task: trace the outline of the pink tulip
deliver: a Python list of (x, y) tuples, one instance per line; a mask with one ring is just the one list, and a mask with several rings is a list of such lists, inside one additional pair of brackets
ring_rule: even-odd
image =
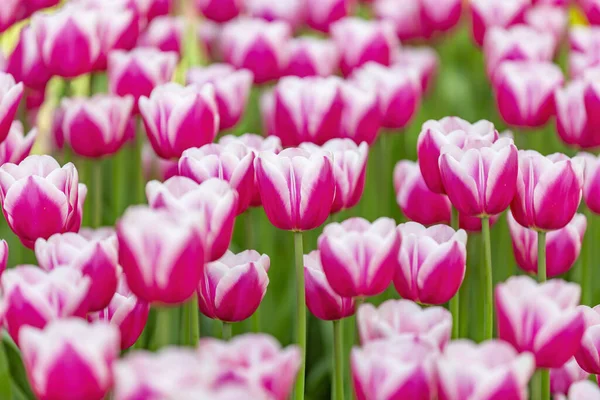
[(436, 361), (439, 351), (433, 343), (415, 338), (397, 338), (383, 341), (374, 341), (361, 348), (353, 348), (351, 354), (351, 363), (353, 386), (357, 400), (369, 400), (373, 399), (384, 400), (409, 399), (432, 400), (437, 399), (436, 376)]
[(335, 74), (339, 64), (339, 56), (337, 48), (331, 40), (326, 40), (309, 37), (301, 37), (290, 40), (289, 45), (289, 58), (287, 67), (285, 71), (285, 75), (298, 76), (298, 77), (317, 76), (327, 77)]
[(462, 0), (445, 0), (441, 1), (437, 0), (420, 0), (421, 6), (421, 17), (424, 25), (431, 31), (437, 31), (444, 32), (448, 31), (457, 25), (460, 19), (462, 12)]
[(304, 269), (306, 300), (306, 304), (311, 313), (316, 317), (322, 320), (339, 320), (355, 314), (355, 303), (353, 298), (340, 296), (333, 290), (327, 280), (321, 263), (320, 252), (317, 249), (304, 256)]
[(550, 5), (541, 4), (527, 10), (524, 17), (524, 22), (539, 32), (550, 33), (554, 38), (556, 43), (560, 42), (567, 32), (569, 15), (566, 9)]
[(83, 97), (63, 99), (65, 112), (63, 117), (62, 130), (66, 141), (76, 154), (86, 157), (98, 158), (116, 153), (125, 143), (129, 139), (126, 135), (128, 126), (134, 105), (134, 100), (132, 96), (119, 97), (114, 95), (98, 94), (89, 98)]
[(256, 159), (255, 163), (257, 183), (265, 212), (270, 222), (276, 227), (283, 230), (304, 231), (314, 229), (322, 225), (329, 215), (335, 192), (335, 180), (333, 170), (333, 162), (327, 152), (311, 153), (299, 148), (288, 148), (277, 154), (269, 152), (261, 152)]
[(178, 211), (183, 214), (193, 212), (202, 213), (204, 217), (200, 224), (196, 224), (196, 228), (201, 230), (204, 244), (205, 254), (207, 261), (215, 261), (222, 257), (228, 249), (232, 236), (238, 201), (238, 193), (225, 182), (219, 179), (209, 179), (199, 185), (194, 181), (185, 177), (175, 176), (162, 183), (153, 180), (147, 184), (146, 191), (149, 205), (157, 210), (165, 208), (172, 211)]
[(205, 52), (206, 56), (209, 61), (214, 61), (220, 58), (219, 50), (220, 42), (220, 36), (222, 29), (222, 25), (205, 19), (201, 24), (198, 25), (197, 32), (197, 37), (198, 41)]
[(490, 28), (495, 26), (505, 28), (514, 25), (523, 21), (524, 15), (530, 4), (530, 0), (506, 0), (499, 2), (495, 0), (472, 0), (470, 4), (472, 24), (472, 31), (475, 42), (480, 46), (483, 45), (485, 35)]
[(564, 396), (556, 396), (554, 400), (600, 400), (600, 390), (597, 385), (591, 382), (587, 381), (581, 381), (572, 385), (571, 389), (569, 390), (568, 397)]
[(247, 319), (257, 310), (266, 292), (269, 281), (267, 274), (271, 262), (267, 255), (262, 255), (253, 250), (247, 250), (237, 254), (228, 251), (218, 260), (206, 264), (205, 271), (200, 280), (197, 291), (200, 311), (210, 318), (217, 319), (227, 322), (237, 322)]
[(172, 52), (162, 52), (156, 49), (148, 48), (138, 48), (128, 52), (117, 50), (111, 52), (108, 57), (108, 68), (107, 72), (109, 84), (109, 92), (120, 96), (131, 95), (134, 97), (137, 111), (138, 99), (143, 96), (149, 97), (155, 87), (170, 81), (174, 72), (177, 62), (177, 55)]
[(261, 84), (280, 78), (287, 64), (287, 48), (291, 34), (291, 29), (286, 23), (278, 21), (270, 22), (260, 19), (239, 18), (226, 24), (221, 33), (221, 50), (224, 60), (238, 69), (244, 68), (253, 72), (255, 84)]
[(133, 346), (140, 336), (147, 322), (150, 307), (148, 303), (138, 299), (130, 290), (127, 286), (123, 276), (119, 283), (119, 287), (106, 308), (95, 313), (88, 314), (88, 321), (105, 321), (117, 327), (120, 333), (120, 346), (121, 350), (125, 350)]
[(588, 379), (589, 374), (580, 367), (573, 356), (569, 361), (559, 368), (550, 369), (550, 391), (555, 397), (559, 395), (567, 395), (571, 386), (577, 382)]
[(491, 122), (482, 120), (472, 124), (458, 117), (446, 117), (438, 121), (430, 120), (424, 123), (420, 132), (417, 144), (417, 150), (419, 166), (424, 179), (429, 189), (436, 193), (445, 193), (439, 166), (440, 151), (443, 146), (449, 144), (453, 144), (461, 148), (464, 146), (468, 139), (479, 138), (494, 142), (498, 139), (498, 133)]
[(581, 342), (581, 346), (575, 354), (575, 357), (580, 367), (587, 372), (596, 375), (600, 373), (600, 305), (593, 308), (585, 306), (580, 306), (584, 316), (586, 325), (586, 329)]
[(144, 176), (146, 181), (157, 179), (160, 181), (164, 181), (174, 176), (178, 175), (178, 160), (166, 160), (157, 156), (149, 143), (145, 143), (142, 149), (142, 163), (144, 170)]
[(596, 25), (600, 24), (600, 1), (596, 0), (580, 0), (579, 3), (588, 21), (592, 25)]
[(185, 21), (182, 17), (160, 16), (150, 22), (146, 30), (140, 35), (138, 43), (139, 47), (153, 47), (165, 52), (173, 52), (181, 56), (183, 48), (183, 41), (185, 30)]
[[(578, 350), (585, 328), (583, 312), (575, 307), (579, 304), (580, 288), (577, 284), (568, 283), (562, 280), (556, 279), (539, 284), (527, 276), (513, 276), (503, 283), (497, 285), (495, 291), (496, 312), (498, 324), (498, 334), (499, 338), (513, 345), (518, 352), (530, 352), (534, 354), (537, 368), (558, 368), (568, 361)], [(535, 321), (534, 325), (527, 321)]]
[(12, 26), (18, 19), (19, 14), (21, 10), (22, 1), (18, 0), (8, 0), (3, 6), (2, 13), (0, 13), (0, 33), (3, 32)]
[(4, 271), (0, 280), (3, 294), (2, 299), (3, 303), (2, 310), (4, 325), (12, 338), (18, 345), (20, 331), (23, 326), (31, 326), (42, 329), (50, 321), (71, 316), (84, 317), (88, 311), (88, 292), (92, 281), (76, 269), (60, 268), (47, 272), (33, 265), (23, 265)]
[(457, 340), (452, 342), (447, 346), (439, 360), (437, 368), (439, 379), (439, 400), (479, 399), (483, 400), (502, 399), (527, 399), (528, 383), (535, 370), (534, 356), (527, 352), (519, 354), (507, 343), (497, 340), (491, 340), (478, 344), (468, 340)]
[(244, 4), (243, 0), (195, 0), (196, 8), (208, 19), (220, 23), (228, 21), (238, 16), (241, 12)]
[[(387, 66), (391, 65), (394, 58), (394, 53), (399, 49), (399, 43), (391, 24), (385, 21), (369, 21), (353, 17), (347, 17), (332, 25), (331, 32), (332, 37), (337, 46), (340, 53), (340, 68), (343, 75), (347, 76), (355, 69), (371, 61)], [(353, 46), (348, 46), (348, 43), (353, 43)]]
[[(554, 277), (563, 274), (570, 270), (579, 256), (587, 224), (586, 216), (582, 214), (576, 214), (572, 220), (564, 227), (560, 229), (548, 232), (546, 237), (547, 273), (547, 277)], [(521, 269), (528, 273), (537, 274), (537, 232), (522, 226), (515, 220), (511, 212), (507, 212), (507, 218), (513, 245), (513, 249), (517, 264)]]
[(362, 218), (355, 217), (348, 219), (341, 223), (332, 223), (326, 226), (318, 241), (323, 269), (328, 281), (335, 292), (344, 297), (352, 297), (373, 296), (383, 292), (390, 284), (397, 264), (396, 260), (400, 243), (399, 233), (395, 230), (395, 222), (389, 218), (380, 218), (371, 223)]
[(0, 165), (7, 163), (17, 164), (24, 160), (29, 154), (37, 137), (37, 129), (33, 129), (26, 135), (24, 135), (22, 123), (17, 120), (12, 123), (8, 136), (0, 145)]
[(203, 271), (204, 252), (202, 238), (198, 227), (204, 220), (203, 216), (197, 213), (180, 213), (163, 210), (153, 210), (144, 206), (136, 206), (129, 208), (117, 223), (117, 229), (119, 260), (132, 292), (139, 298), (149, 303), (156, 302), (167, 304), (177, 304), (188, 300), (194, 293)]
[(600, 147), (600, 135), (597, 130), (592, 126), (591, 122), (594, 118), (589, 115), (589, 112), (595, 112), (595, 110), (587, 110), (585, 101), (586, 97), (586, 90), (589, 86), (582, 80), (576, 80), (571, 82), (564, 87), (556, 90), (554, 94), (555, 98), (556, 114), (556, 128), (560, 138), (568, 145), (586, 149)]
[(584, 161), (579, 158), (570, 159), (563, 154), (558, 153), (548, 156), (544, 156), (533, 150), (520, 150), (519, 155), (519, 171), (517, 179), (517, 189), (511, 205), (511, 211), (516, 221), (523, 226), (540, 230), (555, 230), (565, 227), (573, 218), (579, 206), (582, 195)]
[(215, 99), (212, 85), (182, 87), (175, 83), (168, 83), (155, 88), (149, 98), (142, 96), (139, 101), (139, 108), (149, 140), (155, 152), (161, 157), (167, 159), (180, 157), (185, 150), (194, 147), (199, 147), (212, 142), (217, 133), (219, 125), (218, 108)]
[(57, 150), (62, 150), (64, 145), (64, 133), (62, 127), (65, 111), (66, 111), (61, 102), (55, 109), (52, 118), (50, 129), (50, 137), (51, 141), (52, 149)]
[(380, 128), (381, 116), (377, 94), (373, 87), (364, 88), (352, 82), (345, 81), (341, 83), (341, 94), (344, 107), (342, 113), (339, 137), (344, 138), (348, 138), (358, 144), (365, 142), (370, 145), (374, 143)]
[(410, 122), (418, 110), (420, 104), (421, 94), (421, 84), (419, 71), (414, 68), (397, 66), (387, 67), (373, 62), (369, 62), (359, 69), (355, 70), (352, 77), (364, 88), (375, 88), (377, 93), (381, 116), (381, 126), (390, 129), (401, 129), (406, 127)]
[(417, 39), (429, 38), (432, 33), (424, 23), (421, 13), (421, 4), (420, 0), (413, 0), (405, 1), (400, 8), (396, 0), (376, 0), (373, 5), (373, 13), (377, 19), (387, 21), (394, 26), (397, 37), (403, 41)]
[(3, 239), (1, 240), (0, 241), (0, 275), (6, 270), (8, 262), (9, 250), (8, 243)]
[(305, 0), (307, 15), (307, 24), (314, 29), (323, 32), (329, 32), (330, 29), (335, 22), (348, 16), (353, 14), (354, 4), (354, 0)]
[(585, 110), (587, 118), (587, 124), (590, 130), (597, 131), (600, 127), (600, 116), (597, 115), (600, 110), (600, 86), (597, 82), (600, 77), (600, 67), (593, 67), (584, 72), (583, 77), (584, 85), (585, 85), (583, 97), (584, 97)]
[(8, 135), (19, 106), (23, 93), (23, 82), (16, 83), (12, 75), (0, 71), (0, 142), (4, 141)]
[(413, 302), (408, 300), (387, 300), (377, 308), (368, 303), (361, 305), (357, 313), (357, 323), (361, 344), (365, 344), (377, 340), (401, 337), (410, 337), (417, 338), (421, 341), (429, 341), (442, 351), (450, 340), (452, 325), (452, 316), (450, 312), (442, 307), (432, 307), (423, 309)]
[(600, 199), (597, 194), (600, 193), (600, 158), (588, 153), (581, 153), (580, 156), (585, 162), (583, 193), (585, 203), (590, 210), (596, 214), (600, 213)]
[(568, 63), (569, 76), (574, 79), (583, 77), (585, 72), (589, 69), (600, 65), (600, 28), (592, 26), (572, 26), (569, 31), (569, 41), (570, 47)]
[(447, 225), (437, 225), (427, 228), (417, 223), (410, 222), (398, 225), (398, 230), (401, 240), (401, 245), (397, 255), (398, 265), (395, 271), (394, 285), (399, 294), (404, 298), (426, 304), (441, 304), (450, 300), (457, 292), (464, 279), (466, 267), (466, 248), (467, 236), (464, 230), (455, 231)]
[(412, 47), (404, 46), (394, 59), (394, 65), (399, 65), (405, 67), (410, 67), (415, 68), (419, 71), (421, 83), (422, 93), (426, 93), (432, 85), (437, 73), (439, 61), (437, 53), (433, 48), (427, 47)]
[(22, 82), (29, 88), (44, 89), (51, 76), (42, 59), (41, 49), (39, 48), (36, 34), (30, 26), (27, 26), (21, 30), (19, 38), (15, 48), (8, 58), (7, 63), (5, 68), (0, 68), (0, 70), (4, 70), (13, 76), (17, 82)]
[(306, 15), (306, 7), (305, 0), (245, 0), (245, 7), (247, 12), (251, 17), (264, 19), (268, 21), (284, 21), (294, 29), (296, 29), (305, 21)]
[(232, 67), (227, 64), (213, 64), (206, 67), (198, 67), (189, 69), (187, 73), (187, 84), (203, 85), (209, 83), (213, 85), (215, 92), (215, 97), (220, 118), (219, 130), (221, 131), (232, 128), (240, 121), (246, 109), (252, 87), (253, 75), (250, 71), (243, 69), (237, 71)]
[(4, 215), (11, 229), (27, 247), (33, 248), (35, 241), (39, 238), (47, 238), (56, 233), (78, 231), (81, 223), (81, 213), (79, 209), (82, 205), (87, 191), (85, 185), (78, 183), (78, 174), (73, 164), (69, 163), (61, 168), (57, 161), (50, 156), (45, 155), (41, 156), (35, 155), (26, 158), (18, 165), (7, 163), (0, 167), (0, 192)]

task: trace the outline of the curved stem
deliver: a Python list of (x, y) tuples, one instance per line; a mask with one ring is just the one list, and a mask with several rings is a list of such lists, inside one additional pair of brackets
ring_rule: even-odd
[(484, 258), (485, 256), (484, 270), (482, 283), (483, 287), (484, 303), (484, 340), (492, 339), (493, 334), (493, 325), (494, 321), (493, 310), (493, 295), (492, 272), (491, 242), (490, 233), (490, 226), (489, 217), (482, 217), (482, 231), (484, 246)]
[[(460, 291), (459, 289), (449, 303), (449, 308), (453, 318), (452, 333), (452, 338), (457, 339), (460, 334)], [(459, 225), (458, 212), (454, 206), (451, 206), (451, 227), (456, 230), (459, 230)]]
[(344, 400), (344, 384), (343, 379), (344, 359), (343, 352), (343, 320), (333, 320), (334, 342), (334, 347), (335, 369), (334, 373), (335, 379), (334, 383), (335, 391), (335, 400)]
[(539, 231), (538, 234), (538, 282), (544, 282), (547, 280), (546, 265), (546, 233)]
[(306, 347), (306, 316), (305, 291), (303, 257), (303, 241), (302, 232), (294, 232), (295, 254), (296, 273), (297, 295), (297, 311), (296, 315), (297, 321), (297, 337), (296, 339), (301, 351), (301, 363), (295, 387), (295, 397), (297, 400), (304, 399), (305, 371)]

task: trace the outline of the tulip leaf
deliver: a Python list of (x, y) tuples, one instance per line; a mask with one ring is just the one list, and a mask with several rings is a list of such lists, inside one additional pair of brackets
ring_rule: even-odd
[(5, 357), (13, 386), (14, 392), (18, 391), (19, 395), (14, 394), (13, 398), (18, 399), (24, 398), (31, 400), (35, 400), (35, 397), (30, 387), (26, 372), (22, 360), (20, 351), (10, 336), (5, 332), (2, 337), (2, 345), (4, 349)]
[(6, 352), (6, 346), (2, 343), (0, 346), (0, 399), (12, 399), (11, 383), (11, 379), (9, 365)]

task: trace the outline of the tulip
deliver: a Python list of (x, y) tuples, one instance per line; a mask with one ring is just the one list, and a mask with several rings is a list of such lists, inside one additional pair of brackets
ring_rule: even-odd
[(226, 322), (239, 322), (251, 316), (258, 308), (266, 292), (269, 281), (267, 274), (271, 262), (267, 255), (262, 255), (253, 250), (247, 250), (237, 254), (228, 251), (218, 260), (206, 264), (205, 271), (200, 280), (198, 287), (198, 303), (201, 312), (208, 317)]
[(153, 180), (147, 184), (146, 191), (149, 205), (156, 209), (164, 208), (182, 213), (198, 212), (206, 216), (197, 227), (202, 231), (205, 253), (207, 261), (215, 261), (222, 257), (227, 250), (231, 241), (238, 201), (237, 192), (224, 181), (217, 179), (210, 179), (199, 185), (191, 179), (179, 176), (175, 176), (162, 183)]
[(599, 355), (600, 347), (600, 305), (593, 308), (585, 306), (579, 306), (585, 319), (586, 327), (581, 343), (581, 346), (575, 355), (578, 365), (587, 372), (596, 375), (600, 373), (600, 359)]
[(265, 212), (270, 222), (276, 227), (283, 230), (304, 231), (314, 229), (323, 224), (329, 215), (335, 192), (335, 179), (333, 173), (333, 164), (329, 154), (325, 152), (315, 153), (310, 153), (305, 150), (296, 148), (289, 148), (277, 154), (266, 152), (261, 152), (255, 162), (257, 183)]
[(315, 250), (304, 256), (304, 273), (306, 285), (306, 306), (314, 316), (322, 320), (333, 321), (345, 318), (354, 314), (355, 308), (355, 302), (353, 298), (340, 296), (332, 289), (324, 273), (319, 251)]
[(88, 314), (88, 321), (105, 321), (119, 328), (120, 336), (120, 346), (121, 350), (125, 350), (134, 345), (142, 333), (146, 324), (149, 314), (150, 307), (148, 303), (138, 299), (129, 289), (123, 276), (119, 282), (118, 288), (107, 307), (95, 313)]
[(23, 94), (23, 82), (16, 83), (12, 75), (6, 73), (0, 72), (0, 143), (5, 140), (9, 133)]
[(252, 87), (253, 75), (249, 70), (243, 69), (237, 71), (232, 67), (226, 64), (213, 64), (206, 67), (201, 67), (191, 68), (187, 73), (187, 84), (203, 85), (210, 82), (214, 88), (216, 101), (220, 118), (219, 130), (221, 131), (232, 128), (240, 121), (246, 109)]
[(62, 127), (65, 111), (66, 111), (61, 102), (56, 108), (53, 113), (52, 118), (50, 129), (50, 135), (52, 147), (55, 150), (62, 150), (64, 145), (64, 133)]
[(14, 121), (11, 126), (9, 133), (5, 140), (0, 145), (0, 165), (8, 163), (18, 164), (26, 158), (30, 153), (37, 136), (37, 129), (33, 129), (26, 135), (24, 135), (22, 122), (18, 121)]
[(588, 69), (596, 67), (600, 65), (600, 28), (596, 27), (578, 26), (573, 26), (569, 32), (569, 41), (570, 47), (568, 63), (569, 76), (573, 79), (581, 78)]
[[(23, 265), (5, 271), (0, 279), (2, 289), (3, 313), (3, 319), (5, 327), (14, 341), (19, 345), (19, 334), (23, 326), (31, 326), (42, 329), (51, 321), (71, 316), (84, 317), (88, 311), (88, 292), (92, 281), (79, 271), (68, 268), (61, 268), (48, 272), (32, 265)], [(57, 299), (61, 299), (60, 303)]]
[(307, 24), (314, 29), (323, 32), (329, 32), (330, 29), (335, 22), (348, 16), (353, 14), (354, 4), (353, 0), (305, 0), (307, 15)]
[[(564, 227), (558, 230), (548, 232), (546, 243), (547, 267), (547, 277), (554, 277), (567, 272), (572, 267), (579, 256), (583, 240), (587, 225), (587, 220), (584, 214), (576, 214), (572, 220)], [(537, 254), (537, 232), (522, 226), (514, 219), (512, 213), (508, 212), (507, 218), (513, 244), (513, 249), (517, 264), (524, 271), (530, 273), (537, 274), (538, 269), (537, 265), (538, 261)]]
[(102, 322), (89, 324), (78, 319), (67, 319), (50, 323), (44, 330), (33, 327), (24, 327), (20, 337), (23, 362), (33, 390), (39, 400), (75, 400), (79, 399), (100, 400), (104, 399), (113, 383), (112, 365), (119, 357), (119, 331), (114, 327)]
[(339, 136), (342, 138), (349, 138), (357, 144), (364, 142), (370, 145), (374, 143), (380, 128), (381, 118), (377, 94), (372, 87), (363, 88), (352, 82), (345, 81), (341, 83), (341, 94), (344, 106), (342, 113)]
[(220, 23), (228, 21), (235, 18), (241, 13), (244, 2), (241, 0), (195, 0), (196, 8), (208, 19)]
[(285, 75), (298, 76), (298, 77), (317, 76), (327, 77), (335, 74), (339, 63), (339, 55), (336, 45), (330, 40), (326, 40), (309, 37), (301, 37), (290, 40), (289, 45), (289, 58), (287, 67), (285, 71)]
[[(570, 283), (557, 279), (538, 284), (532, 278), (525, 276), (513, 276), (505, 282), (496, 286), (495, 295), (499, 338), (513, 345), (517, 351), (522, 352), (528, 351), (534, 354), (537, 368), (558, 368), (567, 362), (578, 350), (585, 328), (584, 314), (576, 307), (579, 301), (580, 289), (578, 285)], [(527, 318), (535, 318), (536, 324), (527, 324)]]
[(533, 356), (527, 352), (519, 354), (507, 343), (497, 340), (489, 340), (478, 345), (468, 340), (458, 340), (452, 342), (447, 346), (439, 360), (437, 368), (439, 379), (439, 398), (445, 400), (456, 400), (473, 398), (490, 400), (495, 399), (527, 399), (527, 386), (535, 370), (535, 364)]
[(143, 32), (139, 38), (138, 45), (142, 47), (153, 47), (165, 52), (174, 52), (180, 57), (182, 53), (183, 41), (185, 30), (185, 20), (181, 17), (163, 16), (159, 16), (149, 23), (147, 29)]
[(245, 0), (245, 7), (248, 14), (254, 18), (261, 18), (270, 21), (284, 21), (294, 29), (298, 28), (304, 21), (306, 17), (306, 7), (305, 0)]
[(554, 400), (600, 400), (600, 389), (594, 384), (588, 381), (582, 381), (576, 383), (572, 385), (571, 389), (569, 390), (568, 397), (562, 396), (556, 396)]
[(396, 0), (376, 0), (373, 5), (373, 13), (377, 19), (387, 21), (393, 25), (396, 35), (401, 41), (417, 39), (429, 38), (432, 33), (424, 23), (421, 13), (421, 0), (412, 0), (404, 2), (400, 8)]
[(569, 82), (566, 87), (557, 89), (554, 94), (555, 98), (556, 114), (556, 128), (560, 138), (568, 145), (586, 149), (600, 147), (600, 136), (595, 128), (591, 127), (589, 112), (586, 108), (585, 99), (585, 94), (587, 86), (585, 82), (580, 80)]
[(585, 162), (583, 192), (583, 196), (585, 203), (590, 210), (596, 214), (600, 213), (600, 199), (596, 194), (600, 192), (600, 158), (588, 153), (581, 153), (580, 156)]
[(482, 46), (488, 29), (495, 26), (505, 28), (514, 25), (523, 21), (524, 15), (530, 4), (530, 0), (508, 0), (500, 2), (493, 0), (474, 0), (469, 3), (470, 5), (472, 24), (472, 31), (473, 37), (477, 45)]
[(421, 92), (426, 93), (432, 85), (434, 78), (437, 73), (439, 61), (437, 53), (433, 48), (425, 47), (414, 47), (404, 46), (400, 52), (395, 57), (393, 65), (399, 65), (405, 67), (411, 67), (416, 68), (419, 72), (421, 83)]
[(432, 307), (423, 309), (413, 302), (408, 300), (387, 300), (377, 308), (367, 303), (360, 306), (357, 315), (357, 324), (361, 342), (364, 345), (372, 341), (400, 337), (412, 337), (417, 338), (421, 341), (429, 341), (442, 351), (450, 340), (452, 325), (452, 316), (449, 311), (441, 307)]
[(250, 70), (254, 76), (254, 83), (261, 84), (277, 79), (282, 75), (287, 64), (287, 47), (291, 33), (290, 27), (286, 23), (278, 21), (270, 22), (259, 19), (240, 18), (226, 24), (221, 33), (221, 50), (224, 60), (238, 69), (244, 68)]
[(10, 228), (19, 238), (25, 246), (32, 248), (38, 238), (47, 238), (56, 233), (78, 231), (81, 223), (81, 213), (79, 209), (82, 205), (87, 191), (85, 185), (79, 184), (77, 171), (71, 162), (61, 168), (56, 160), (46, 155), (41, 156), (35, 155), (26, 158), (18, 165), (7, 163), (0, 167), (0, 191), (3, 211)]
[(566, 34), (568, 26), (568, 12), (563, 8), (541, 4), (527, 10), (524, 17), (524, 22), (539, 32), (549, 33), (553, 36), (556, 43), (559, 43)]
[(119, 261), (127, 278), (127, 282), (133, 293), (139, 298), (149, 303), (156, 302), (167, 304), (177, 304), (188, 300), (195, 291), (203, 271), (204, 249), (198, 226), (204, 219), (199, 213), (179, 213), (162, 210), (155, 210), (142, 206), (136, 206), (128, 209), (117, 224), (117, 230)]
[(173, 158), (179, 158), (185, 150), (194, 147), (199, 147), (212, 142), (217, 133), (219, 125), (219, 116), (212, 85), (182, 87), (175, 83), (169, 83), (155, 88), (149, 98), (142, 96), (139, 101), (139, 107), (150, 142), (155, 152), (161, 157), (166, 159)]
[(361, 348), (354, 348), (351, 353), (352, 376), (355, 393), (357, 400), (379, 399), (383, 400), (404, 399), (412, 399), (433, 400), (437, 398), (436, 377), (436, 361), (439, 351), (435, 345), (428, 341), (421, 340), (417, 338), (397, 338), (383, 341), (374, 341)]
[(142, 161), (144, 172), (144, 177), (147, 182), (153, 179), (157, 179), (161, 181), (164, 181), (174, 176), (178, 175), (178, 160), (166, 160), (157, 156), (149, 143), (145, 143), (142, 149)]
[(421, 10), (421, 15), (423, 23), (430, 30), (444, 32), (448, 31), (457, 25), (460, 19), (462, 11), (462, 4), (461, 0), (446, 0), (442, 1), (436, 0), (420, 0)]
[(380, 218), (372, 223), (362, 218), (350, 218), (341, 223), (333, 223), (326, 226), (318, 241), (319, 248), (324, 272), (333, 290), (340, 295), (346, 297), (352, 297), (373, 296), (383, 292), (390, 284), (397, 264), (396, 260), (400, 243), (399, 234), (396, 230), (394, 221), (388, 218)]
[(426, 304), (442, 304), (450, 300), (457, 292), (464, 278), (466, 266), (466, 248), (467, 236), (465, 230), (455, 230), (445, 225), (437, 225), (427, 228), (417, 223), (409, 222), (398, 226), (398, 233), (401, 238), (401, 246), (397, 254), (398, 266), (395, 271), (394, 284), (399, 294), (404, 298)]
[(0, 241), (0, 274), (1, 274), (6, 270), (8, 262), (9, 249), (7, 241), (3, 239), (1, 240)]
[(0, 33), (5, 31), (13, 25), (18, 19), (18, 15), (20, 11), (21, 4), (22, 2), (18, 0), (8, 0), (3, 6), (2, 14), (0, 14)]
[(539, 230), (554, 230), (563, 228), (572, 220), (579, 206), (582, 197), (583, 175), (583, 160), (577, 158), (571, 159), (562, 154), (558, 153), (548, 156), (544, 156), (533, 150), (520, 150), (519, 155), (519, 171), (517, 179), (517, 190), (511, 205), (511, 211), (516, 221), (523, 226)]
[(207, 59), (210, 61), (214, 61), (220, 58), (219, 50), (220, 42), (220, 34), (222, 30), (222, 25), (205, 19), (197, 28), (197, 38), (206, 54)]
[(4, 70), (13, 76), (17, 82), (21, 82), (30, 88), (43, 89), (51, 78), (51, 74), (42, 60), (42, 56), (34, 30), (29, 25), (21, 30), (19, 38), (15, 48), (8, 58), (5, 68), (0, 68), (0, 70)]
[(579, 3), (588, 21), (592, 25), (598, 25), (600, 22), (600, 1), (596, 0), (580, 0)]
[(583, 96), (584, 98), (585, 110), (587, 118), (587, 124), (590, 130), (595, 131), (600, 129), (600, 118), (597, 114), (600, 109), (600, 85), (597, 84), (597, 81), (600, 77), (600, 68), (596, 67), (584, 72), (583, 78), (585, 87)]
[[(340, 69), (343, 75), (347, 76), (355, 69), (371, 61), (387, 66), (391, 65), (394, 58), (394, 53), (398, 50), (399, 44), (392, 25), (385, 21), (370, 21), (364, 20), (354, 17), (347, 17), (333, 24), (331, 28), (331, 34), (333, 39), (337, 46), (340, 53)], [(353, 46), (348, 46), (348, 43), (353, 43)]]
[(254, 165), (255, 153), (247, 147), (241, 143), (233, 143), (228, 145), (208, 144), (200, 148), (191, 148), (183, 152), (179, 162), (179, 175), (190, 178), (199, 183), (203, 182), (211, 178), (217, 178), (227, 181), (238, 194), (238, 206), (237, 213), (241, 214), (248, 208), (255, 190), (255, 176)]
[(442, 180), (439, 167), (439, 161), (441, 148), (447, 144), (454, 144), (461, 148), (465, 145), (467, 138), (481, 138), (494, 143), (498, 138), (498, 132), (490, 121), (482, 120), (472, 124), (457, 117), (447, 117), (437, 121), (430, 120), (424, 123), (418, 138), (417, 146), (418, 162), (424, 179), (429, 189), (436, 193), (446, 194)]
[(577, 382), (588, 379), (589, 374), (580, 367), (574, 357), (561, 367), (550, 370), (551, 393), (555, 396), (560, 395), (567, 395), (571, 386)]

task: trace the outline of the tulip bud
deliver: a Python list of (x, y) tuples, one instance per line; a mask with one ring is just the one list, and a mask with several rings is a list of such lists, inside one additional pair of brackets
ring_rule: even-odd
[(51, 76), (42, 59), (41, 50), (35, 32), (29, 25), (21, 30), (19, 38), (15, 48), (8, 58), (6, 67), (3, 69), (14, 77), (16, 81), (21, 82), (30, 88), (42, 89), (46, 86)]
[(339, 55), (336, 45), (330, 40), (326, 40), (309, 37), (301, 37), (290, 40), (289, 45), (289, 59), (285, 74), (286, 75), (302, 77), (315, 76), (327, 77), (335, 74), (339, 63)]
[(23, 82), (16, 83), (12, 75), (6, 73), (0, 72), (0, 143), (5, 140), (9, 133), (23, 94)]
[(494, 0), (473, 0), (469, 2), (471, 12), (472, 30), (473, 37), (477, 45), (481, 46), (484, 42), (484, 38), (488, 30), (492, 27), (497, 27), (506, 28), (516, 24), (522, 22), (526, 11), (530, 7), (531, 0), (505, 0), (501, 2)]
[(244, 4), (243, 0), (195, 0), (196, 8), (208, 19), (220, 23), (226, 22), (236, 17), (241, 13)]
[(404, 46), (400, 52), (395, 57), (393, 65), (399, 65), (405, 67), (410, 67), (415, 68), (419, 71), (422, 93), (426, 93), (432, 85), (434, 79), (437, 73), (439, 61), (437, 53), (433, 48), (427, 47), (414, 47)]
[(173, 52), (180, 56), (182, 52), (184, 32), (185, 32), (185, 21), (182, 17), (160, 16), (151, 21), (147, 28), (139, 38), (138, 45), (142, 47), (153, 47), (165, 52)]
[(554, 396), (561, 395), (567, 395), (571, 386), (575, 383), (584, 380), (588, 380), (589, 374), (580, 367), (574, 356), (570, 360), (561, 367), (552, 369), (550, 371), (550, 391)]
[(328, 32), (331, 27), (336, 21), (353, 14), (354, 4), (354, 0), (305, 0), (307, 13), (307, 24), (314, 29), (323, 32)]
[(8, 135), (4, 141), (0, 143), (0, 165), (8, 163), (18, 164), (26, 158), (30, 153), (37, 136), (37, 129), (35, 128), (25, 135), (23, 131), (23, 126), (21, 122), (16, 119), (12, 124)]

